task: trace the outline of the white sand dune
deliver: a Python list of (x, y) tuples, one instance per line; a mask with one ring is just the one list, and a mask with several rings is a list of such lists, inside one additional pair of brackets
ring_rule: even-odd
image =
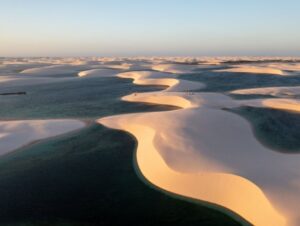
[(135, 61), (128, 63), (129, 62), (125, 62), (120, 64), (104, 64), (105, 68), (116, 69), (126, 71), (130, 71), (141, 70), (148, 69), (150, 68), (149, 64), (142, 62), (134, 62)]
[(58, 75), (73, 73), (75, 73), (80, 67), (78, 68), (72, 65), (53, 65), (49, 66), (45, 66), (43, 67), (33, 68), (27, 69), (20, 72), (21, 74), (41, 76)]
[[(179, 148), (176, 151), (180, 148), (184, 148), (180, 151), (185, 152), (191, 157), (190, 151), (185, 151), (183, 144), (171, 139), (174, 134), (170, 136), (157, 129), (156, 125), (153, 129), (145, 122), (154, 119), (147, 117), (137, 122), (126, 117), (120, 118), (112, 118), (101, 119), (99, 122), (105, 125), (113, 128), (126, 130), (135, 136), (138, 141), (137, 159), (139, 168), (147, 180), (159, 187), (170, 192), (192, 198), (203, 200), (226, 207), (238, 213), (245, 218), (256, 225), (284, 225), (284, 218), (276, 212), (259, 188), (244, 178), (230, 174), (222, 173), (215, 173), (212, 171), (200, 171), (197, 173), (185, 173), (178, 170), (173, 170), (170, 164), (174, 165), (179, 164), (174, 162), (171, 158), (176, 155), (184, 156), (184, 153), (167, 153), (174, 150), (163, 149), (164, 145), (170, 143), (174, 149), (177, 144)], [(208, 160), (202, 159), (205, 164), (204, 166), (217, 164)], [(189, 161), (185, 160), (194, 166), (198, 162), (195, 160)], [(157, 125), (157, 120), (166, 120), (160, 117), (155, 119)], [(183, 167), (187, 166), (185, 163)], [(173, 129), (172, 127), (167, 129)], [(133, 116), (138, 117), (138, 115)]]
[[(124, 116), (103, 118), (99, 122), (105, 125), (113, 128), (126, 130), (134, 135), (137, 139), (139, 144), (137, 154), (138, 165), (142, 173), (149, 181), (165, 190), (178, 194), (218, 204), (234, 211), (256, 225), (284, 225), (284, 219), (271, 205), (259, 188), (246, 179), (230, 174), (234, 172), (229, 164), (224, 164), (217, 158), (207, 158), (206, 155), (213, 150), (213, 146), (217, 144), (218, 150), (214, 150), (227, 159), (230, 148), (240, 149), (244, 144), (236, 145), (236, 136), (241, 136), (241, 131), (236, 131), (236, 134), (230, 133), (223, 128), (225, 121), (226, 123), (225, 128), (240, 122), (231, 120), (232, 115), (227, 113), (225, 119), (220, 112), (210, 111), (196, 111), (195, 107), (190, 110), (179, 110), (175, 112), (170, 112), (143, 114), (135, 114)], [(142, 101), (178, 105), (178, 100), (170, 98), (157, 98), (155, 102), (146, 98)], [(247, 140), (247, 135), (251, 135), (251, 130), (249, 126), (247, 133), (242, 141)], [(212, 135), (216, 136), (219, 141), (211, 140)], [(178, 106), (189, 108), (190, 106), (180, 105)], [(257, 141), (253, 138), (255, 145), (258, 145)], [(223, 145), (227, 145), (224, 150)], [(234, 161), (238, 161), (237, 157)]]
[(85, 123), (78, 120), (65, 119), (63, 120), (35, 120), (13, 121), (0, 121), (0, 155), (3, 155), (23, 146), (31, 143), (31, 142), (55, 136), (59, 135), (75, 130), (79, 129), (85, 126)]
[(300, 64), (298, 63), (270, 63), (266, 65), (269, 67), (274, 68), (275, 68), (286, 71), (296, 72), (300, 72)]
[(16, 87), (30, 85), (45, 84), (56, 83), (69, 81), (75, 79), (72, 77), (68, 77), (57, 79), (57, 78), (38, 76), (21, 76), (17, 75), (19, 76), (0, 76), (0, 88), (9, 87)]
[(134, 80), (133, 82), (134, 84), (143, 85), (159, 85), (168, 86), (168, 88), (164, 91), (190, 91), (199, 89), (204, 88), (205, 85), (201, 83), (197, 82), (181, 80), (176, 79), (177, 76), (169, 73), (158, 72), (148, 71), (130, 71), (132, 72), (120, 73), (116, 76), (123, 78), (129, 78)]
[[(141, 93), (125, 96), (122, 100), (137, 102), (145, 102), (178, 106), (183, 108), (175, 111), (148, 113), (143, 113), (115, 116), (99, 119), (100, 123), (112, 128), (125, 130), (134, 135), (138, 141), (137, 160), (140, 171), (147, 180), (159, 187), (173, 193), (214, 203), (227, 208), (237, 213), (251, 223), (258, 226), (275, 226), (291, 225), (295, 226), (300, 224), (300, 214), (298, 210), (300, 199), (298, 194), (300, 185), (300, 156), (279, 153), (265, 147), (255, 139), (250, 125), (246, 120), (235, 114), (222, 110), (224, 108), (231, 108), (243, 106), (267, 107), (292, 110), (294, 106), (286, 105), (286, 99), (235, 100), (222, 94), (214, 93), (193, 93), (162, 91), (164, 92)], [(127, 73), (119, 77), (132, 77), (137, 84), (160, 84), (174, 86), (183, 81), (163, 80), (162, 74), (152, 77), (142, 72), (134, 72), (133, 74)], [(165, 73), (166, 79), (170, 79), (169, 75)]]
[(104, 77), (112, 77), (116, 75), (119, 71), (118, 70), (108, 69), (92, 69), (90, 70), (82, 71), (78, 73), (78, 76), (81, 77), (91, 76)]
[[(246, 57), (248, 56), (240, 57), (143, 57), (139, 57), (72, 57), (60, 58), (56, 57), (26, 58), (0, 58), (0, 68), (4, 65), (20, 66), (23, 65), (27, 67), (26, 65), (31, 65), (31, 67), (38, 67), (42, 64), (55, 65), (86, 66), (97, 65), (105, 65), (108, 67), (120, 67), (117, 69), (138, 70), (131, 68), (137, 66), (146, 64), (150, 65), (157, 64), (173, 64), (180, 65), (189, 64), (193, 64), (194, 68), (197, 64), (202, 65), (218, 65), (222, 64), (227, 61), (236, 62), (246, 61), (253, 62), (257, 62), (261, 64), (267, 65), (267, 64), (271, 67), (281, 68), (284, 70), (289, 70), (291, 71), (299, 69), (299, 65), (300, 58), (294, 57)], [(271, 62), (269, 63), (265, 63), (266, 61)], [(187, 65), (188, 67), (193, 66), (191, 65)]]
[(266, 87), (260, 88), (242, 89), (236, 90), (229, 92), (233, 94), (246, 95), (256, 95), (254, 94), (263, 95), (270, 95), (276, 97), (289, 97), (293, 98), (295, 96), (300, 95), (300, 86), (296, 86), (292, 87)]
[(11, 62), (12, 63), (6, 62), (6, 64), (0, 65), (0, 74), (6, 75), (10, 74), (14, 74), (25, 70), (31, 68), (35, 68), (44, 66), (46, 65), (34, 63), (19, 62), (15, 63)]
[(176, 64), (154, 64), (152, 67), (153, 70), (162, 72), (166, 72), (176, 74), (193, 73), (194, 73), (194, 70), (200, 68), (205, 68), (210, 66), (208, 65), (194, 65)]
[(260, 107), (265, 108), (270, 108), (274, 109), (287, 111), (292, 112), (300, 113), (300, 100), (291, 99), (281, 98), (277, 99), (269, 98), (271, 99), (265, 98), (267, 99), (260, 99), (245, 101), (240, 101), (241, 105), (244, 106)]
[[(164, 94), (166, 95), (161, 95), (157, 93), (159, 92), (154, 92), (152, 93), (137, 93), (122, 97), (121, 99), (125, 101), (132, 102), (145, 102), (155, 104), (161, 104), (174, 106), (178, 107), (185, 108), (193, 107), (194, 105), (192, 102), (180, 96), (174, 95), (167, 93)], [(175, 103), (177, 104), (172, 104)]]
[[(237, 90), (230, 92), (233, 94), (237, 94), (244, 95), (251, 94), (270, 95), (276, 97), (283, 97), (281, 98), (267, 98), (251, 100), (241, 101), (240, 102), (241, 105), (244, 105), (256, 107), (264, 107), (281, 110), (297, 112), (300, 112), (300, 100), (296, 99), (291, 99), (300, 94), (300, 87), (296, 86), (298, 87), (275, 87), (261, 88), (245, 89)], [(285, 98), (288, 97), (290, 98)]]
[(262, 100), (262, 105), (266, 107), (276, 109), (290, 111), (300, 112), (300, 101), (298, 100), (285, 99), (281, 98), (283, 99), (270, 99)]
[(264, 74), (269, 74), (285, 76), (290, 75), (295, 75), (299, 74), (300, 70), (300, 64), (298, 63), (263, 63), (263, 60), (262, 63), (252, 64), (243, 64), (237, 65), (231, 68), (218, 70), (215, 71), (222, 72), (236, 72), (245, 73)]
[(17, 77), (9, 76), (0, 76), (0, 83), (10, 82), (19, 79)]
[(112, 65), (106, 65), (108, 64), (104, 65), (108, 68), (115, 69), (123, 70), (127, 70), (132, 69), (130, 68), (134, 65), (127, 63), (121, 63), (123, 64), (116, 65), (110, 64)]
[(280, 69), (260, 66), (242, 65), (240, 65), (235, 67), (226, 69), (216, 70), (214, 71), (221, 72), (233, 72), (242, 73), (259, 74), (270, 74), (279, 75), (283, 76), (289, 74)]

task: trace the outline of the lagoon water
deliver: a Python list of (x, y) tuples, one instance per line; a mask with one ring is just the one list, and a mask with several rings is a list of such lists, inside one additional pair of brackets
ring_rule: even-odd
[(14, 120), (70, 118), (83, 120), (87, 122), (88, 126), (78, 131), (55, 137), (23, 147), (0, 158), (0, 225), (197, 225), (240, 225), (235, 220), (220, 212), (196, 203), (172, 197), (148, 184), (135, 166), (135, 154), (136, 142), (134, 138), (127, 133), (106, 128), (92, 121), (98, 118), (109, 115), (137, 112), (174, 110), (178, 107), (154, 104), (125, 102), (120, 100), (122, 96), (136, 92), (156, 91), (165, 88), (161, 86), (139, 86), (133, 85), (130, 79), (110, 78), (106, 77), (90, 78), (77, 78), (65, 81), (61, 78), (65, 75), (56, 76), (50, 75), (62, 80), (54, 83), (47, 83), (32, 85), (28, 84), (16, 86), (1, 84), (1, 92), (11, 92), (24, 91), (27, 95), (18, 95), (0, 96), (0, 120)]

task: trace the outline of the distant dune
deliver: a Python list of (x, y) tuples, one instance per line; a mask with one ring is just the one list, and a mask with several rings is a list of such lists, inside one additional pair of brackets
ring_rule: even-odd
[(47, 66), (35, 68), (27, 69), (22, 71), (21, 74), (27, 74), (31, 75), (44, 76), (55, 75), (64, 74), (73, 73), (77, 71), (75, 67), (70, 65), (54, 65), (52, 66)]
[(221, 72), (231, 72), (246, 73), (263, 74), (270, 74), (281, 75), (285, 75), (287, 74), (283, 71), (279, 69), (266, 67), (256, 66), (242, 65), (244, 66), (238, 66), (233, 68), (218, 70), (216, 71)]
[(229, 92), (233, 94), (246, 95), (256, 95), (254, 94), (263, 95), (270, 95), (276, 97), (293, 97), (299, 95), (300, 95), (300, 86), (297, 86), (293, 87), (266, 87), (260, 88), (244, 89), (236, 90)]
[(276, 63), (278, 62), (271, 63), (273, 62), (267, 63), (263, 63), (263, 61), (261, 62), (253, 63), (249, 62), (248, 64), (244, 64), (234, 65), (234, 67), (226, 69), (218, 70), (216, 71), (223, 72), (232, 72), (262, 74), (271, 74), (284, 76), (288, 75), (292, 75), (296, 72), (300, 72), (300, 64), (298, 63)]
[(191, 72), (191, 68), (189, 66), (185, 65), (168, 64), (157, 64), (152, 66), (152, 69), (155, 70), (163, 72), (175, 73), (178, 74), (183, 73), (187, 73)]
[(90, 70), (82, 71), (78, 73), (78, 75), (79, 77), (92, 76), (106, 77), (110, 77), (114, 76), (117, 72), (116, 70), (110, 69), (92, 69)]

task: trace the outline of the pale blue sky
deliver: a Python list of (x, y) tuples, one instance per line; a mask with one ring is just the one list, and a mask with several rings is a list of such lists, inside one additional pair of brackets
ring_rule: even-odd
[(0, 56), (127, 56), (150, 55), (182, 55), (186, 56), (223, 55), (300, 55), (300, 0), (294, 0), (146, 0), (44, 0), (0, 0)]

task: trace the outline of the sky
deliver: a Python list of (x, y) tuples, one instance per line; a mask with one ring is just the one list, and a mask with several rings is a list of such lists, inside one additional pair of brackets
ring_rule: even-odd
[(234, 56), (238, 55), (259, 56), (300, 56), (300, 0), (294, 0), (104, 0), (0, 0), (0, 56)]

